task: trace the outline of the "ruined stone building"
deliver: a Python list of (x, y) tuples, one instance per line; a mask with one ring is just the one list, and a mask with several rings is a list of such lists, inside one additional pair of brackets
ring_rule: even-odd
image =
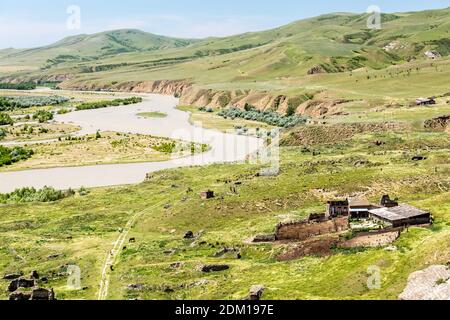
[(328, 201), (327, 206), (327, 215), (330, 217), (348, 216), (349, 214), (349, 202), (347, 198), (346, 200)]

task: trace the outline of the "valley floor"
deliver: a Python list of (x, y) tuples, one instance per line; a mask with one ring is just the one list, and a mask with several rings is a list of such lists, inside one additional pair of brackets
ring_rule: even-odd
[[(138, 216), (108, 274), (109, 282), (108, 299), (245, 299), (251, 286), (257, 284), (266, 286), (265, 299), (396, 299), (405, 287), (409, 274), (433, 264), (445, 264), (450, 258), (450, 188), (449, 135), (445, 133), (417, 131), (395, 131), (382, 133), (365, 133), (331, 144), (319, 144), (309, 147), (295, 146), (281, 147), (281, 171), (278, 177), (259, 177), (260, 166), (248, 164), (184, 168), (151, 174), (146, 182), (134, 186), (92, 189), (89, 194), (78, 195), (50, 204), (23, 204), (0, 206), (0, 274), (37, 270), (48, 280), (41, 285), (54, 288), (58, 299), (96, 299), (106, 258), (129, 221)], [(248, 244), (247, 240), (258, 234), (272, 233), (278, 222), (305, 218), (311, 213), (324, 211), (326, 202), (330, 197), (363, 194), (374, 202), (387, 193), (403, 202), (431, 211), (435, 219), (434, 226), (427, 228), (409, 228), (390, 249), (335, 250), (329, 257), (308, 257), (286, 262), (278, 262), (276, 257), (287, 249), (284, 244)], [(67, 287), (67, 268), (70, 264), (81, 268), (81, 288), (74, 290)], [(369, 267), (380, 267), (382, 280), (380, 289), (368, 290)], [(198, 265), (205, 264), (229, 264), (230, 270), (216, 273), (203, 273), (197, 270)], [(202, 200), (199, 193), (209, 188), (217, 193), (214, 199)], [(215, 255), (224, 248), (236, 248), (242, 259), (237, 259), (235, 253)], [(188, 231), (202, 234), (197, 240), (186, 240), (182, 237)], [(419, 152), (424, 152), (428, 159), (417, 163), (410, 159)], [(380, 146), (373, 144), (377, 140), (385, 142)], [(230, 188), (234, 182), (239, 182), (235, 190)], [(2, 287), (7, 288), (7, 281), (0, 281)], [(0, 297), (8, 298), (3, 289)]]

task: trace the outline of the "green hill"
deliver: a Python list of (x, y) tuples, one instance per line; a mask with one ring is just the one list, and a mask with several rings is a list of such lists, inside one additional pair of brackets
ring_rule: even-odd
[(89, 35), (86, 34), (68, 37), (51, 45), (38, 48), (21, 50), (11, 50), (5, 51), (3, 65), (8, 62), (15, 64), (25, 61), (27, 65), (36, 65), (46, 68), (57, 66), (63, 63), (70, 63), (84, 61), (89, 61), (108, 56), (132, 52), (147, 52), (188, 46), (196, 40), (184, 39), (179, 39), (161, 36), (156, 35), (137, 30), (125, 29), (105, 32)]
[[(382, 29), (367, 29), (368, 14), (333, 13), (295, 22), (275, 29), (221, 38), (210, 38), (196, 41), (162, 37), (135, 30), (123, 30), (71, 37), (46, 47), (15, 52), (5, 56), (0, 63), (0, 74), (9, 79), (32, 80), (53, 79), (66, 80), (66, 87), (103, 88), (112, 84), (159, 80), (177, 80), (186, 79), (203, 88), (221, 90), (233, 90), (252, 89), (283, 94), (327, 90), (333, 93), (340, 89), (339, 96), (350, 94), (358, 96), (360, 85), (363, 92), (379, 89), (367, 84), (368, 80), (383, 79), (384, 86), (388, 86), (394, 74), (405, 72), (402, 68), (411, 69), (431, 68), (423, 79), (422, 74), (415, 75), (415, 81), (429, 80), (434, 69), (430, 62), (443, 66), (439, 78), (448, 76), (448, 57), (450, 53), (450, 8), (446, 9), (382, 15)], [(445, 94), (441, 85), (434, 94)], [(360, 82), (350, 78), (354, 73), (359, 76)], [(411, 92), (404, 92), (405, 96), (409, 96)]]

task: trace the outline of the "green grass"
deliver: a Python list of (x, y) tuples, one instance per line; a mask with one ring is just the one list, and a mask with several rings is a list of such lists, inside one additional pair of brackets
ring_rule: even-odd
[(143, 113), (139, 113), (138, 115), (139, 117), (152, 118), (166, 118), (167, 116), (167, 114), (162, 112), (145, 112)]
[[(111, 273), (109, 299), (243, 299), (252, 285), (261, 284), (267, 286), (263, 299), (394, 299), (404, 290), (409, 274), (435, 264), (445, 264), (450, 258), (450, 174), (449, 155), (450, 137), (447, 133), (424, 131), (422, 124), (427, 119), (448, 113), (450, 62), (448, 56), (432, 61), (424, 59), (424, 51), (441, 47), (449, 32), (449, 9), (385, 15), (382, 31), (366, 31), (367, 15), (332, 14), (300, 21), (272, 30), (228, 37), (185, 42), (166, 38), (148, 42), (149, 35), (136, 32), (114, 34), (115, 40), (102, 34), (65, 39), (56, 46), (23, 52), (15, 50), (0, 51), (0, 74), (35, 79), (66, 74), (75, 75), (62, 86), (106, 89), (126, 83), (130, 86), (142, 81), (191, 79), (196, 88), (217, 91), (231, 90), (237, 93), (248, 90), (292, 97), (313, 93), (316, 101), (325, 103), (339, 99), (346, 100), (321, 121), (333, 124), (401, 122), (409, 125), (401, 130), (363, 130), (359, 133), (325, 132), (337, 127), (318, 126), (318, 142), (304, 147), (294, 135), (285, 137), (286, 145), (281, 148), (281, 171), (278, 177), (259, 177), (260, 164), (227, 164), (169, 170), (150, 174), (147, 182), (132, 186), (93, 189), (85, 196), (78, 195), (52, 203), (13, 204), (0, 206), (0, 274), (22, 271), (26, 274), (35, 269), (50, 280), (44, 287), (54, 287), (59, 299), (95, 299), (104, 262), (121, 230), (133, 216), (140, 215), (128, 236), (136, 238), (136, 243), (126, 243)], [(385, 193), (433, 213), (435, 225), (429, 228), (411, 228), (394, 244), (398, 250), (369, 249), (358, 252), (337, 251), (330, 257), (309, 257), (287, 262), (277, 262), (276, 256), (287, 248), (282, 244), (249, 245), (246, 240), (254, 235), (271, 233), (278, 222), (306, 217), (311, 213), (323, 211), (328, 198), (362, 193), (375, 203)], [(211, 129), (226, 131), (237, 127), (266, 128), (262, 123), (237, 119), (222, 119), (217, 112), (200, 112), (198, 108), (181, 106), (181, 110), (192, 112), (190, 121)], [(83, 290), (73, 291), (66, 287), (67, 277), (64, 273), (67, 264), (81, 267)], [(367, 284), (369, 266), (379, 266), (383, 284), (379, 290), (368, 290)], [(202, 274), (195, 269), (201, 263), (228, 263), (231, 269), (222, 273)], [(419, 96), (438, 96), (438, 105), (431, 107), (417, 107), (410, 104)], [(224, 247), (237, 247), (243, 256), (239, 261), (232, 253), (219, 258), (213, 255)], [(403, 45), (392, 54), (385, 53), (382, 47), (398, 38)], [(202, 231), (200, 240), (193, 242), (182, 239), (185, 231)], [(335, 73), (307, 75), (307, 71), (318, 64)], [(215, 190), (216, 198), (206, 201), (201, 200), (199, 193), (208, 189)], [(229, 180), (241, 182), (236, 193), (231, 192)], [(410, 159), (417, 154), (427, 156), (426, 161), (414, 162)], [(61, 48), (78, 50), (61, 58)], [(127, 285), (143, 285), (143, 290), (129, 290)], [(175, 262), (183, 263), (179, 269), (169, 268)], [(6, 292), (0, 290), (0, 298), (7, 298)], [(0, 279), (0, 286), (6, 288), (7, 282)], [(90, 99), (97, 101), (100, 97), (92, 95)]]
[[(0, 262), (0, 273), (37, 269), (45, 276), (67, 264), (76, 264), (82, 268), (82, 285), (86, 290), (72, 291), (66, 289), (66, 276), (54, 276), (46, 286), (55, 287), (58, 297), (64, 299), (95, 298), (101, 273), (102, 264), (121, 228), (132, 215), (143, 212), (128, 237), (136, 237), (136, 243), (126, 243), (112, 273), (109, 298), (174, 299), (243, 299), (252, 284), (263, 284), (268, 287), (264, 299), (395, 299), (405, 286), (408, 275), (431, 264), (444, 263), (450, 259), (446, 246), (450, 240), (449, 189), (450, 168), (448, 162), (440, 161), (448, 152), (440, 134), (427, 134), (420, 131), (393, 135), (364, 134), (348, 142), (315, 146), (316, 156), (297, 147), (281, 148), (281, 174), (277, 177), (255, 177), (261, 166), (248, 164), (236, 165), (218, 165), (171, 170), (152, 174), (148, 182), (135, 186), (94, 189), (88, 196), (65, 199), (56, 203), (11, 205), (0, 207)], [(363, 192), (374, 202), (386, 191), (405, 202), (431, 211), (436, 219), (436, 225), (429, 229), (412, 229), (402, 235), (396, 244), (398, 250), (369, 249), (358, 253), (339, 253), (327, 258), (310, 257), (288, 262), (276, 262), (275, 255), (283, 250), (281, 245), (247, 245), (244, 240), (257, 234), (272, 232), (276, 224), (288, 217), (292, 219), (305, 217), (310, 213), (325, 209), (325, 200), (316, 193), (317, 188), (340, 194)], [(418, 147), (414, 141), (428, 141), (428, 160), (418, 164), (403, 155), (404, 151), (416, 152)], [(368, 266), (380, 266), (382, 273), (382, 288), (378, 290), (367, 290)], [(228, 263), (231, 269), (222, 273), (204, 274), (194, 270), (200, 263)], [(223, 247), (238, 247), (242, 254), (242, 259), (238, 260), (232, 255), (216, 258), (212, 255)], [(182, 239), (187, 230), (204, 231), (200, 240), (194, 243)], [(216, 199), (205, 201), (200, 199), (199, 192), (210, 188), (216, 192)], [(226, 180), (242, 182), (237, 194), (230, 193)], [(372, 150), (371, 141), (377, 139), (389, 141), (381, 150)], [(144, 291), (128, 290), (128, 284), (143, 284)], [(183, 261), (183, 266), (179, 270), (170, 269), (170, 264)], [(63, 254), (53, 260), (46, 257), (56, 253)], [(354, 166), (355, 161), (366, 160), (362, 166)], [(169, 255), (163, 252), (174, 248), (176, 253)], [(408, 144), (402, 143), (399, 138), (407, 139)], [(190, 187), (193, 193), (185, 193)]]

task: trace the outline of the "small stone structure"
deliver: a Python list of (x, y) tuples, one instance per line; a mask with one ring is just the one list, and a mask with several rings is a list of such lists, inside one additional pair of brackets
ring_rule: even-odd
[(339, 217), (317, 222), (311, 222), (307, 220), (296, 222), (285, 223), (281, 223), (277, 225), (275, 234), (276, 240), (292, 240), (303, 241), (313, 237), (333, 233), (349, 230), (350, 226), (349, 224), (348, 217)]
[(328, 201), (327, 206), (327, 213), (329, 217), (348, 216), (350, 212), (349, 211), (349, 203), (348, 199), (344, 200), (340, 200)]
[(416, 105), (418, 106), (435, 105), (436, 103), (435, 99), (433, 98), (420, 98), (416, 99)]
[(261, 243), (272, 242), (276, 241), (276, 236), (273, 234), (269, 234), (271, 235), (258, 235), (254, 237), (251, 241), (251, 242), (256, 243)]
[(398, 206), (399, 204), (397, 199), (393, 200), (392, 201), (389, 195), (384, 195), (381, 200), (380, 203), (381, 206), (383, 207), (390, 208)]
[(214, 196), (214, 191), (208, 190), (207, 191), (201, 192), (200, 197), (201, 195), (201, 199), (206, 200), (213, 198), (214, 198), (215, 194)]

